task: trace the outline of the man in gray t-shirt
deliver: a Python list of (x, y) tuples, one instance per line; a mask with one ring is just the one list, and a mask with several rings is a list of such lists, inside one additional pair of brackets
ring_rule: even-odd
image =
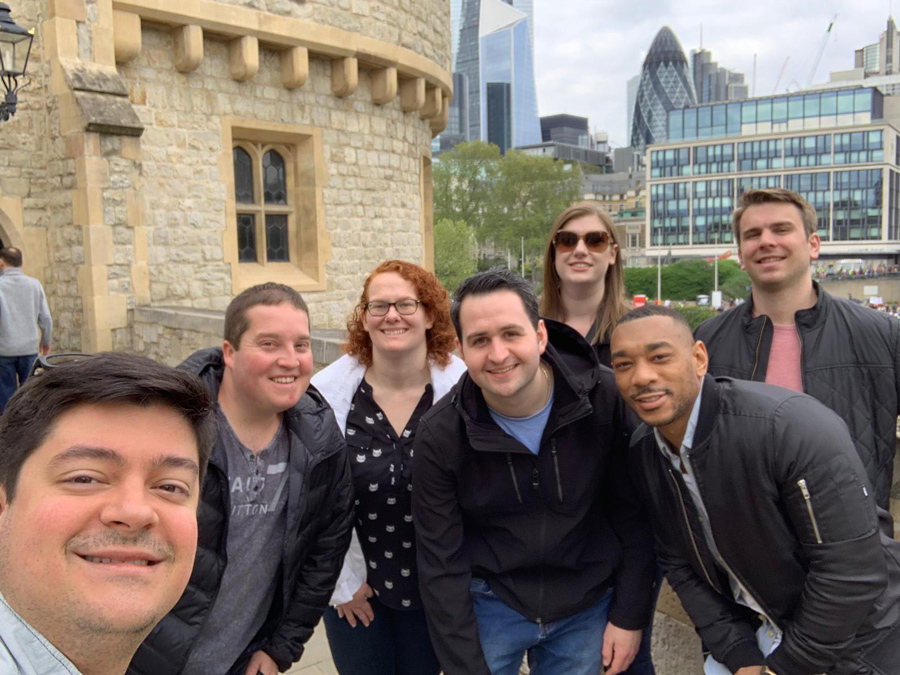
[(353, 500), (346, 446), (331, 410), (317, 391), (308, 387), (313, 368), (308, 311), (302, 297), (288, 286), (268, 282), (238, 294), (226, 311), (223, 349), (204, 349), (191, 356), (180, 368), (198, 374), (218, 401), (217, 438), (200, 501), (197, 555), (187, 591), (135, 654), (128, 675), (175, 673), (190, 675), (275, 675), (298, 661), (333, 592), (350, 540)]
[(284, 541), (289, 474), (287, 470), (290, 450), (289, 436), (283, 424), (268, 446), (256, 454), (242, 444), (219, 406), (217, 419), (223, 447), (226, 451), (231, 504), (227, 543), (228, 565), (224, 573), (216, 600), (201, 632), (197, 648), (192, 652), (184, 675), (220, 675), (228, 670), (263, 625), (274, 596), (281, 551)]

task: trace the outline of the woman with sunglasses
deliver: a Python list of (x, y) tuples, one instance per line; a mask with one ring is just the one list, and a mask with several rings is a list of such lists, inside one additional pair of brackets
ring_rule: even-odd
[(568, 207), (556, 220), (551, 230), (545, 254), (541, 308), (541, 315), (565, 323), (577, 331), (594, 345), (601, 363), (610, 366), (609, 337), (618, 320), (631, 309), (624, 297), (624, 278), (623, 265), (611, 217), (594, 203), (582, 202)]
[(411, 512), (413, 441), (419, 418), (456, 383), (466, 366), (451, 354), (455, 344), (448, 294), (433, 274), (412, 263), (394, 260), (380, 264), (366, 280), (360, 300), (348, 322), (347, 354), (314, 376), (312, 382), (327, 399), (346, 438), (356, 497), (357, 526), (331, 604), (323, 619), (336, 668), (341, 675), (436, 675), (440, 670), (429, 636), (418, 588), (415, 541)]
[[(543, 316), (563, 322), (581, 334), (593, 345), (601, 364), (611, 366), (611, 358), (609, 342), (612, 331), (620, 318), (631, 309), (624, 296), (624, 267), (615, 235), (614, 223), (608, 213), (594, 203), (581, 202), (568, 207), (556, 220), (551, 230), (545, 255), (541, 312)], [(624, 675), (655, 675), (651, 654), (652, 622), (643, 632), (639, 652)], [(654, 609), (663, 577), (658, 570), (654, 598)]]

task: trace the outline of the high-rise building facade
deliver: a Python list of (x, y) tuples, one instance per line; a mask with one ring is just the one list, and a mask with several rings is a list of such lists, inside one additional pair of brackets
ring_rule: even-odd
[(744, 80), (744, 74), (721, 67), (717, 62), (713, 61), (711, 51), (704, 49), (691, 51), (691, 69), (697, 103), (711, 103), (742, 100), (749, 97), (749, 89)]
[(530, 0), (462, 0), (459, 45), (456, 70), (464, 76), (467, 82), (468, 116), (467, 140), (482, 140), (497, 144), (504, 153), (511, 147), (541, 143), (541, 135), (534, 75), (530, 12), (534, 11)]
[(649, 148), (647, 236), (648, 254), (713, 255), (735, 246), (730, 219), (737, 200), (747, 189), (782, 187), (801, 193), (817, 210), (823, 258), (867, 258), (893, 264), (900, 260), (900, 133), (884, 96), (876, 87), (846, 87), (749, 99), (741, 102), (693, 106), (668, 113), (668, 142)]
[(696, 97), (688, 63), (678, 39), (669, 27), (665, 26), (658, 33), (654, 39), (643, 65), (635, 103), (631, 135), (631, 145), (642, 155), (648, 145), (665, 141), (667, 117), (670, 110), (683, 108), (696, 103)]
[(588, 118), (567, 114), (559, 114), (555, 115), (545, 116), (540, 118), (542, 142), (557, 142), (582, 147), (590, 147), (591, 143)]
[(642, 75), (638, 74), (628, 80), (626, 87), (626, 131), (625, 138), (630, 142), (632, 133), (634, 109), (638, 90)]

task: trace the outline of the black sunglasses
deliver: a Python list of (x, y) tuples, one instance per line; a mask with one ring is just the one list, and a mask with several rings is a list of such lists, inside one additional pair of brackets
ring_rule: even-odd
[(602, 253), (607, 249), (610, 243), (610, 235), (604, 231), (594, 231), (588, 232), (582, 236), (574, 232), (561, 230), (557, 232), (554, 238), (554, 244), (557, 250), (565, 253), (570, 252), (576, 248), (580, 240), (583, 240), (588, 250), (594, 253)]

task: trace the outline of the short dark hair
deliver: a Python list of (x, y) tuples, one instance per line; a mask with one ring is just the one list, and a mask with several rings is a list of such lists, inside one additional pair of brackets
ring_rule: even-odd
[(249, 309), (257, 305), (274, 306), (284, 303), (288, 303), (305, 313), (311, 326), (308, 307), (300, 293), (287, 285), (273, 282), (267, 282), (247, 289), (233, 299), (226, 310), (225, 316), (224, 339), (229, 342), (234, 349), (238, 351), (242, 336), (249, 326), (247, 315)]
[(28, 379), (10, 400), (0, 420), (0, 485), (4, 488), (7, 501), (13, 501), (22, 465), (45, 441), (59, 418), (68, 411), (82, 405), (114, 403), (124, 403), (144, 407), (160, 403), (177, 411), (192, 427), (197, 443), (201, 485), (216, 435), (213, 401), (208, 390), (196, 376), (157, 363), (146, 358), (122, 353), (106, 352), (61, 364)]
[(815, 208), (799, 194), (790, 190), (782, 188), (768, 188), (764, 189), (754, 189), (744, 192), (739, 199), (738, 206), (733, 213), (733, 231), (736, 244), (740, 245), (740, 225), (742, 217), (747, 209), (752, 206), (773, 203), (783, 203), (795, 206), (800, 213), (806, 237), (809, 237), (817, 231), (817, 221), (818, 217)]
[(682, 326), (692, 336), (692, 329), (689, 322), (686, 317), (675, 309), (661, 305), (654, 305), (648, 304), (637, 308), (632, 309), (621, 318), (616, 326), (632, 321), (657, 316), (661, 316), (670, 318), (677, 324)]
[(460, 318), (460, 308), (463, 300), (470, 295), (484, 295), (503, 290), (513, 291), (519, 296), (533, 327), (537, 328), (540, 317), (537, 297), (531, 284), (522, 277), (506, 268), (495, 267), (486, 271), (478, 273), (464, 280), (457, 288), (454, 294), (451, 310), (451, 318), (459, 340), (463, 340)]
[(0, 258), (8, 265), (15, 267), (21, 267), (23, 263), (23, 255), (20, 249), (13, 247), (0, 248)]

